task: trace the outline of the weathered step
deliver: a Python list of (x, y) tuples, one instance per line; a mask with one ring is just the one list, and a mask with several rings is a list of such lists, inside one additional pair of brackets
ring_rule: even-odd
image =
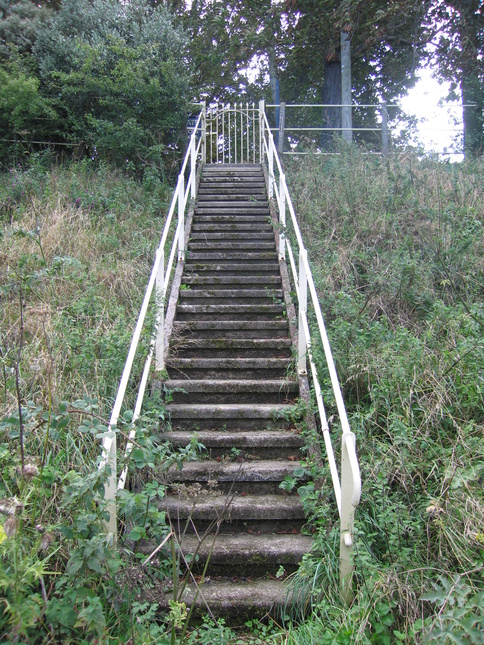
[(274, 357), (291, 356), (291, 342), (289, 338), (260, 339), (196, 338), (191, 338), (187, 337), (182, 341), (178, 342), (173, 348), (172, 355), (179, 357), (185, 356), (202, 357), (235, 357), (239, 358), (244, 357)]
[(206, 232), (208, 231), (197, 232), (191, 231), (190, 240), (192, 242), (208, 241), (209, 242), (216, 241), (223, 244), (227, 241), (234, 240), (240, 240), (244, 242), (250, 241), (254, 242), (269, 241), (274, 242), (274, 234), (269, 230), (266, 232), (253, 232), (253, 228), (245, 231), (230, 231)]
[[(243, 221), (238, 223), (236, 222), (229, 223), (223, 222), (219, 222), (211, 223), (206, 221), (206, 219), (202, 219), (193, 221), (192, 230), (192, 235), (196, 233), (199, 234), (214, 232), (219, 234), (228, 233), (236, 234), (249, 232), (250, 233), (254, 231), (254, 224)], [(260, 223), (256, 230), (262, 234), (267, 235), (269, 234), (273, 236), (273, 231), (270, 225), (266, 220), (265, 222)]]
[[(200, 430), (196, 432), (198, 442), (204, 445), (208, 456), (213, 459), (218, 457), (228, 459), (241, 458), (249, 460), (254, 459), (293, 459), (298, 457), (298, 450), (305, 444), (302, 436), (293, 431), (271, 430), (244, 431), (240, 432), (224, 429), (222, 430)], [(174, 447), (185, 447), (190, 444), (194, 433), (182, 430), (163, 433), (160, 437), (165, 441), (170, 441)]]
[(183, 284), (189, 285), (191, 289), (196, 288), (203, 288), (207, 286), (213, 289), (218, 287), (223, 288), (230, 286), (240, 285), (244, 288), (256, 288), (262, 285), (271, 288), (281, 285), (281, 278), (276, 275), (263, 276), (251, 275), (230, 276), (224, 275), (210, 276), (185, 275), (183, 279)]
[(236, 242), (227, 240), (226, 239), (222, 241), (218, 240), (215, 241), (209, 240), (202, 241), (198, 240), (190, 240), (188, 247), (189, 251), (220, 252), (221, 249), (225, 253), (230, 250), (259, 251), (271, 250), (275, 251), (275, 243), (273, 239), (266, 241), (241, 240)]
[(287, 477), (293, 476), (295, 470), (301, 468), (300, 462), (289, 460), (274, 460), (235, 461), (199, 460), (185, 463), (181, 471), (175, 466), (165, 472), (166, 482), (196, 482), (217, 484), (232, 483), (243, 486), (247, 483), (257, 484), (269, 482), (275, 482), (277, 486)]
[(194, 572), (202, 572), (208, 558), (207, 575), (227, 575), (227, 562), (230, 562), (231, 575), (245, 574), (249, 571), (252, 577), (257, 576), (262, 576), (268, 572), (275, 574), (281, 566), (288, 573), (292, 572), (305, 554), (311, 550), (313, 541), (311, 537), (299, 534), (266, 534), (262, 535), (240, 534), (232, 535), (220, 535), (214, 540), (213, 536), (208, 536), (204, 539), (191, 535), (187, 535), (180, 539), (180, 548), (186, 558), (188, 554), (197, 556), (197, 561), (193, 568)]
[(287, 358), (243, 358), (239, 359), (221, 358), (201, 358), (197, 359), (185, 358), (168, 358), (167, 363), (168, 374), (171, 378), (184, 379), (246, 379), (283, 378), (287, 376), (291, 363)]
[[(249, 619), (263, 618), (268, 615), (279, 616), (283, 613), (288, 601), (288, 593), (287, 588), (282, 581), (268, 579), (244, 580), (235, 577), (232, 581), (211, 579), (201, 586), (198, 594), (194, 584), (188, 584), (178, 600), (190, 607), (194, 604), (193, 616), (198, 617), (206, 614), (208, 605), (214, 615), (223, 616), (228, 625), (235, 623), (242, 625)], [(172, 594), (160, 592), (155, 598), (161, 610), (169, 611), (169, 602), (172, 598)], [(154, 596), (152, 592), (150, 599)]]
[(216, 274), (233, 275), (265, 275), (270, 274), (275, 275), (279, 275), (279, 265), (275, 262), (268, 262), (253, 264), (229, 263), (224, 262), (210, 263), (195, 262), (187, 260), (185, 266), (185, 275), (188, 274), (200, 273), (218, 275)]
[(212, 290), (188, 289), (180, 290), (180, 303), (191, 303), (201, 305), (209, 305), (217, 304), (224, 305), (230, 303), (231, 305), (240, 304), (252, 304), (256, 305), (263, 304), (271, 304), (271, 302), (281, 302), (283, 295), (281, 290), (273, 289), (274, 290), (242, 289), (236, 290), (222, 289)]
[(177, 320), (174, 324), (174, 328), (178, 337), (194, 334), (198, 337), (217, 338), (223, 337), (232, 338), (263, 338), (284, 337), (288, 335), (288, 322), (284, 319), (278, 320), (247, 321), (237, 320), (227, 320), (223, 321), (217, 320), (212, 321), (200, 320), (194, 320), (187, 322)]
[(284, 314), (284, 308), (282, 304), (238, 304), (231, 305), (215, 304), (201, 305), (180, 303), (177, 308), (177, 315), (179, 321), (190, 320), (231, 320), (235, 319), (248, 321), (255, 320), (271, 320)]
[(242, 207), (216, 205), (208, 206), (204, 204), (195, 208), (195, 214), (201, 216), (205, 215), (214, 216), (220, 215), (231, 216), (252, 216), (256, 215), (265, 216), (269, 216), (269, 208), (255, 203), (250, 206), (240, 206)]
[[(290, 404), (255, 404), (220, 403), (216, 404), (168, 404), (165, 409), (170, 416), (170, 420), (173, 428), (182, 428), (186, 430), (197, 429), (211, 429), (219, 427), (224, 427), (228, 429), (263, 429), (292, 427), (293, 423), (299, 418), (299, 409)], [(197, 364), (203, 361), (213, 363), (216, 359), (185, 359), (191, 364)], [(218, 359), (219, 360), (233, 363), (248, 361), (252, 359)], [(253, 359), (260, 362), (264, 360), (272, 361), (281, 359)], [(173, 361), (169, 362), (169, 371), (173, 366)], [(176, 361), (183, 361), (183, 358)]]
[(233, 190), (228, 191), (224, 194), (210, 192), (206, 187), (203, 192), (198, 194), (198, 203), (204, 203), (212, 201), (216, 203), (225, 202), (261, 203), (262, 202), (267, 206), (267, 197), (262, 193), (255, 195), (249, 193), (246, 195), (239, 195), (233, 192)]
[(248, 252), (236, 251), (219, 252), (214, 250), (213, 252), (209, 252), (187, 251), (187, 260), (195, 263), (208, 262), (234, 262), (238, 263), (241, 261), (249, 263), (269, 262), (275, 260), (277, 256), (275, 251)]
[(268, 215), (257, 215), (252, 213), (243, 215), (233, 214), (234, 213), (217, 214), (209, 213), (202, 215), (195, 215), (194, 220), (194, 225), (202, 223), (208, 223), (245, 224), (249, 223), (253, 225), (263, 226), (268, 224)]
[(198, 198), (201, 201), (207, 198), (213, 197), (222, 198), (229, 194), (235, 198), (245, 197), (267, 201), (266, 189), (264, 183), (253, 183), (251, 187), (248, 187), (243, 184), (232, 184), (232, 187), (227, 188), (226, 185), (221, 182), (202, 182), (199, 187)]
[(193, 403), (221, 403), (229, 401), (235, 403), (265, 403), (292, 402), (298, 393), (298, 386), (296, 381), (287, 379), (262, 380), (220, 380), (196, 379), (191, 381), (174, 379), (164, 381), (164, 390), (170, 394), (174, 403), (188, 402)]
[(268, 205), (267, 201), (248, 199), (225, 199), (213, 199), (212, 201), (205, 199), (199, 200), (196, 209), (197, 213), (201, 209), (226, 209), (230, 211), (237, 209), (241, 211), (263, 210), (268, 212)]
[[(281, 530), (278, 526), (278, 522), (284, 523), (296, 520), (300, 521), (305, 519), (304, 511), (298, 495), (285, 496), (279, 495), (250, 495), (242, 496), (201, 494), (195, 497), (183, 495), (169, 495), (156, 503), (160, 510), (165, 510), (169, 516), (172, 523), (177, 526), (177, 520), (193, 520), (196, 529), (198, 522), (200, 527), (208, 524), (214, 520), (222, 522), (225, 526), (220, 531), (226, 533), (235, 528), (243, 530), (245, 521), (246, 527), (252, 530), (252, 522), (261, 521), (261, 532), (266, 530), (268, 520), (274, 528), (271, 532), (277, 532)], [(239, 527), (230, 525), (238, 521)]]

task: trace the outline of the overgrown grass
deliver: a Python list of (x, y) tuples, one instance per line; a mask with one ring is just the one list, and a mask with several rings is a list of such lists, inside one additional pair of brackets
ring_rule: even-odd
[[(100, 455), (100, 439), (104, 433), (160, 235), (171, 191), (154, 176), (146, 175), (142, 184), (104, 166), (96, 166), (88, 160), (63, 167), (51, 167), (48, 158), (37, 158), (28, 170), (17, 168), (0, 177), (0, 396), (3, 404), (0, 431), (0, 637), (2, 643), (49, 643), (124, 642), (135, 635), (143, 642), (155, 642), (163, 630), (150, 626), (153, 608), (136, 600), (139, 584), (150, 584), (153, 569), (140, 570), (134, 547), (140, 538), (160, 539), (168, 530), (164, 515), (149, 501), (163, 495), (163, 487), (154, 481), (149, 489), (123, 495), (120, 505), (125, 531), (117, 553), (103, 536), (104, 475), (95, 468)], [(154, 436), (162, 410), (154, 405), (140, 425), (132, 468), (140, 470), (168, 451), (168, 445), (159, 445)], [(118, 426), (120, 434), (129, 430), (130, 416), (127, 412)], [(164, 577), (166, 572), (159, 568), (152, 575)], [(149, 341), (149, 329), (143, 341), (145, 349)]]
[[(300, 601), (298, 620), (272, 625), (250, 624), (242, 635), (209, 621), (186, 636), (186, 643), (263, 643), (286, 644), (479, 642), (483, 641), (484, 493), (483, 392), (484, 376), (483, 233), (484, 191), (482, 162), (456, 166), (418, 159), (410, 153), (383, 160), (344, 148), (340, 157), (295, 159), (286, 170), (319, 292), (362, 466), (363, 496), (356, 518), (356, 571), (353, 602), (348, 609), (339, 599), (337, 574), (339, 535), (329, 483), (321, 500), (313, 489), (302, 491), (313, 510), (316, 548), (305, 559), (293, 582)], [(169, 625), (183, 618), (183, 606), (175, 602), (165, 624), (157, 623), (156, 605), (138, 599), (138, 586), (156, 585), (170, 575), (160, 564), (141, 571), (135, 544), (142, 538), (160, 539), (169, 532), (165, 519), (149, 501), (163, 495), (162, 481), (120, 500), (123, 539), (118, 554), (102, 539), (102, 477), (93, 472), (106, 419), (110, 411), (162, 225), (169, 194), (155, 176), (146, 175), (142, 184), (88, 161), (52, 169), (47, 158), (37, 158), (29, 170), (15, 169), (0, 177), (0, 395), (4, 412), (0, 430), (0, 641), (15, 643), (133, 643), (170, 643)], [(152, 436), (160, 409), (154, 400), (140, 426), (133, 463), (139, 470), (168, 452)], [(328, 382), (322, 377), (330, 417), (333, 411)], [(129, 414), (120, 424), (121, 432), (129, 427)]]
[[(362, 469), (363, 497), (355, 519), (357, 532), (355, 598), (349, 610), (342, 609), (334, 581), (328, 579), (327, 567), (321, 565), (329, 556), (326, 516), (320, 523), (320, 558), (312, 555), (296, 579), (301, 588), (312, 588), (313, 617), (300, 628), (288, 631), (288, 643), (346, 643), (439, 642), (482, 642), (484, 635), (484, 612), (482, 604), (484, 585), (484, 238), (483, 223), (484, 205), (483, 162), (453, 165), (421, 160), (409, 152), (385, 160), (343, 147), (339, 156), (297, 159), (288, 166), (291, 193), (308, 249), (334, 353)], [(331, 394), (324, 384), (331, 414)]]

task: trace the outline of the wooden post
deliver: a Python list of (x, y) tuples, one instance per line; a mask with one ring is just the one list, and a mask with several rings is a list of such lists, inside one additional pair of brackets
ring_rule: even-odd
[(352, 100), (351, 59), (351, 51), (350, 36), (347, 31), (341, 31), (341, 86), (342, 120), (342, 135), (344, 140), (351, 143), (352, 139), (352, 108), (351, 106)]
[(285, 113), (286, 105), (284, 101), (280, 105), (279, 123), (278, 140), (278, 152), (282, 159), (284, 149), (284, 140), (285, 118)]

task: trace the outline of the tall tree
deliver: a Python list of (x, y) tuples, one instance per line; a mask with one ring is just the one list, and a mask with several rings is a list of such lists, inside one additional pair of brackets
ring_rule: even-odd
[(445, 0), (441, 2), (435, 2), (429, 15), (428, 27), (434, 38), (439, 73), (442, 78), (452, 82), (454, 88), (460, 90), (463, 107), (464, 147), (466, 158), (481, 155), (484, 150), (484, 10), (482, 0)]
[(163, 161), (176, 147), (176, 139), (186, 119), (188, 76), (185, 54), (186, 42), (184, 34), (174, 27), (171, 15), (165, 7), (154, 7), (145, 0), (132, 0), (126, 4), (113, 0), (64, 0), (60, 9), (39, 29), (34, 51), (38, 63), (43, 92), (53, 101), (59, 114), (63, 115), (62, 136), (85, 142), (91, 151), (122, 165), (128, 164), (140, 168), (148, 164), (163, 169)]

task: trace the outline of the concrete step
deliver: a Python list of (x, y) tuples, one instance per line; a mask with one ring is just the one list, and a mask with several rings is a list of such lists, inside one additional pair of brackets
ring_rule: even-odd
[(202, 380), (196, 379), (191, 381), (174, 379), (170, 379), (163, 382), (165, 391), (169, 394), (174, 403), (188, 402), (193, 403), (222, 403), (226, 402), (237, 403), (264, 403), (293, 402), (298, 392), (298, 386), (296, 380), (278, 379), (261, 381), (260, 379), (252, 380), (224, 380), (208, 379)]
[(258, 288), (265, 287), (273, 288), (281, 286), (281, 279), (278, 275), (260, 276), (254, 275), (244, 276), (246, 275), (232, 276), (223, 275), (211, 276), (185, 275), (183, 279), (183, 284), (188, 285), (192, 289), (204, 288), (208, 287), (212, 289), (240, 286), (243, 288)]
[[(234, 222), (230, 223), (218, 222), (213, 223), (207, 222), (207, 218), (204, 218), (193, 221), (191, 234), (199, 234), (215, 232), (220, 234), (227, 233), (237, 234), (250, 232), (248, 233), (254, 232), (254, 223), (246, 223), (245, 220), (240, 223)], [(255, 229), (261, 234), (268, 235), (266, 234), (274, 235), (271, 225), (265, 220)]]
[(227, 241), (237, 241), (246, 243), (250, 240), (252, 242), (264, 242), (268, 241), (274, 243), (274, 233), (270, 230), (253, 232), (253, 228), (245, 231), (199, 231), (192, 231), (190, 235), (190, 242), (198, 242), (202, 241), (207, 242), (211, 242), (216, 241), (223, 244)]
[(266, 379), (285, 378), (291, 368), (291, 361), (287, 358), (202, 358), (198, 359), (186, 358), (173, 358), (169, 357), (167, 361), (167, 368), (170, 378), (183, 379), (220, 379), (224, 380), (257, 379)]
[(170, 355), (180, 357), (184, 356), (203, 357), (234, 357), (238, 358), (245, 357), (280, 357), (284, 356), (289, 357), (292, 355), (291, 348), (291, 342), (289, 338), (252, 339), (240, 338), (194, 338), (186, 337), (173, 346)]
[(212, 196), (223, 198), (225, 196), (234, 196), (234, 198), (245, 197), (267, 201), (267, 197), (265, 184), (261, 183), (253, 183), (249, 188), (243, 184), (237, 184), (227, 188), (225, 184), (221, 182), (202, 182), (199, 187), (198, 198), (201, 201)]
[(195, 212), (199, 212), (200, 209), (204, 210), (211, 209), (217, 210), (222, 209), (231, 212), (236, 209), (236, 210), (241, 212), (250, 211), (268, 211), (268, 205), (267, 201), (254, 200), (248, 199), (228, 199), (213, 200), (211, 201), (206, 199), (198, 201), (198, 205)]
[[(248, 619), (262, 619), (268, 616), (280, 617), (284, 612), (288, 601), (288, 591), (282, 580), (241, 578), (236, 576), (229, 580), (225, 579), (219, 580), (211, 578), (201, 585), (198, 591), (193, 582), (187, 585), (178, 598), (179, 602), (183, 602), (188, 606), (194, 605), (193, 616), (200, 617), (207, 613), (207, 604), (214, 615), (223, 616), (227, 624), (243, 625)], [(164, 593), (160, 588), (159, 595), (150, 594), (150, 600), (155, 599), (159, 606), (160, 610), (166, 612), (170, 610), (169, 602), (172, 598), (171, 593)]]
[(224, 215), (229, 216), (253, 216), (257, 215), (262, 216), (269, 216), (270, 212), (268, 207), (262, 206), (255, 204), (251, 206), (244, 206), (240, 207), (234, 206), (227, 206), (217, 205), (207, 206), (204, 204), (200, 206), (196, 206), (195, 210), (195, 214), (199, 216), (205, 215), (210, 216)]
[(270, 225), (269, 216), (266, 214), (256, 214), (252, 213), (239, 215), (240, 214), (228, 213), (216, 213), (211, 212), (204, 214), (195, 214), (193, 225), (214, 223), (227, 224), (250, 224), (260, 226)]
[(197, 240), (190, 240), (188, 247), (189, 254), (194, 251), (211, 252), (217, 253), (221, 251), (225, 253), (232, 250), (239, 251), (255, 251), (260, 252), (271, 251), (275, 251), (275, 243), (273, 239), (268, 241), (262, 240), (244, 240), (244, 239), (238, 241), (228, 240), (207, 240), (203, 241)]
[[(198, 441), (205, 446), (206, 454), (212, 459), (219, 458), (227, 460), (241, 458), (245, 460), (262, 459), (285, 459), (298, 457), (300, 448), (304, 445), (304, 441), (300, 434), (293, 431), (273, 430), (240, 431), (223, 429), (224, 430), (200, 430), (196, 432)], [(194, 433), (184, 430), (174, 430), (163, 434), (159, 437), (164, 441), (169, 441), (176, 447), (185, 447), (189, 445)]]
[(184, 289), (180, 291), (179, 303), (191, 303), (199, 305), (251, 304), (255, 305), (262, 304), (281, 303), (283, 295), (282, 291), (277, 289), (268, 290), (254, 289), (218, 289), (214, 290), (190, 289)]
[(286, 522), (294, 525), (294, 521), (304, 521), (305, 517), (303, 508), (298, 495), (287, 496), (277, 495), (252, 495), (240, 496), (209, 494), (203, 494), (192, 496), (185, 494), (175, 495), (170, 495), (155, 503), (160, 510), (165, 510), (169, 516), (172, 523), (176, 526), (179, 520), (192, 520), (196, 528), (200, 527), (199, 533), (214, 520), (220, 522), (221, 533), (244, 531), (245, 526), (252, 531), (253, 522), (261, 521), (261, 532), (265, 532), (268, 521), (276, 529), (270, 532), (277, 532), (281, 529), (278, 522), (282, 525)]
[(165, 410), (169, 415), (173, 429), (182, 428), (186, 430), (201, 429), (211, 429), (222, 427), (229, 429), (235, 429), (244, 428), (248, 430), (257, 429), (268, 429), (293, 427), (294, 421), (299, 419), (300, 414), (298, 408), (290, 404), (257, 404), (253, 403), (245, 404), (234, 403), (214, 404), (182, 404), (168, 403)]
[(286, 319), (268, 320), (253, 321), (231, 320), (219, 321), (193, 320), (189, 322), (175, 321), (174, 328), (177, 338), (194, 335), (195, 333), (198, 338), (204, 337), (209, 338), (263, 338), (286, 337), (288, 334), (288, 323)]
[(281, 304), (209, 304), (205, 305), (199, 304), (188, 304), (180, 303), (177, 308), (177, 316), (179, 321), (200, 320), (239, 320), (243, 321), (268, 320), (272, 320), (284, 314), (284, 306)]
[(198, 193), (198, 202), (203, 203), (212, 201), (217, 203), (222, 202), (242, 202), (259, 203), (263, 202), (267, 206), (268, 204), (267, 197), (262, 191), (258, 194), (252, 195), (251, 191), (247, 191), (246, 194), (241, 195), (234, 192), (234, 190), (226, 191), (223, 195), (218, 191), (214, 193), (207, 189), (203, 184), (199, 187), (204, 189), (203, 191)]
[(279, 275), (279, 265), (274, 260), (273, 262), (253, 263), (249, 264), (221, 262), (194, 262), (188, 259), (185, 264), (185, 274), (221, 275)]
[(283, 567), (286, 573), (292, 573), (305, 554), (311, 550), (313, 541), (310, 536), (298, 534), (266, 534), (262, 535), (244, 534), (232, 535), (228, 534), (219, 536), (215, 539), (210, 535), (204, 538), (200, 536), (187, 535), (180, 539), (179, 548), (184, 555), (198, 556), (192, 570), (196, 572), (202, 572), (208, 559), (207, 575), (225, 575), (227, 571), (227, 561), (231, 562), (231, 570), (234, 576), (245, 573), (249, 570), (252, 576), (262, 576), (268, 573), (276, 574), (279, 568)]
[[(301, 469), (301, 463), (297, 461), (273, 459), (269, 460), (239, 461), (208, 460), (185, 462), (181, 471), (175, 466), (164, 472), (168, 484), (174, 481), (188, 483), (198, 482), (203, 483), (211, 482), (212, 488), (217, 484), (234, 483), (242, 487), (247, 483), (259, 483), (274, 482), (278, 485), (287, 477), (291, 477), (296, 469)], [(300, 481), (307, 480), (304, 476)]]
[(212, 262), (233, 262), (240, 263), (240, 261), (254, 263), (265, 262), (269, 262), (277, 260), (277, 255), (275, 251), (248, 252), (238, 251), (230, 251), (222, 252), (214, 250), (213, 252), (193, 251), (187, 251), (187, 260), (196, 263), (211, 261)]

